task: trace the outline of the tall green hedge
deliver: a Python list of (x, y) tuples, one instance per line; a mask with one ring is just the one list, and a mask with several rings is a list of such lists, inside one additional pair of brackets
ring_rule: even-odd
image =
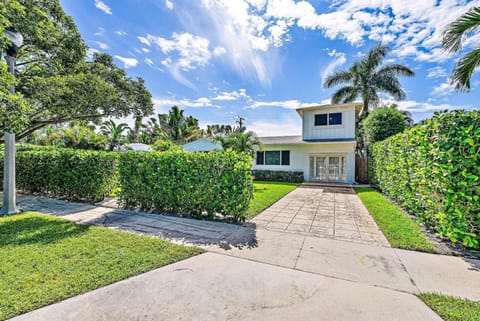
[[(85, 200), (91, 202), (98, 201), (114, 193), (118, 186), (118, 153), (61, 149), (51, 150), (43, 150), (19, 151), (16, 155), (16, 181), (17, 189), (32, 193), (40, 193), (72, 200)], [(0, 167), (0, 175), (3, 181), (3, 166)], [(3, 165), (3, 152), (0, 156)]]
[(187, 216), (214, 218), (218, 214), (240, 221), (244, 220), (252, 195), (252, 178), (250, 173), (252, 158), (246, 154), (238, 154), (233, 151), (201, 153), (189, 153), (180, 151), (141, 153), (127, 152), (120, 155), (119, 178), (121, 189), (119, 196), (120, 202), (127, 207), (176, 213)]
[(408, 210), (454, 242), (458, 241), (469, 247), (479, 248), (480, 242), (480, 111), (458, 111), (435, 113), (434, 117), (413, 128), (374, 145), (372, 155), (372, 181), (385, 193), (393, 198)]

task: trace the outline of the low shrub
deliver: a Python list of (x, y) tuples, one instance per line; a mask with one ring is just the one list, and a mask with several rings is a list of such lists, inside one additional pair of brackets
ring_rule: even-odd
[(222, 152), (196, 153), (188, 153), (180, 151), (141, 153), (127, 152), (120, 155), (119, 178), (121, 189), (119, 193), (119, 200), (125, 207), (176, 213), (199, 218), (205, 217), (215, 220), (217, 213), (241, 222), (245, 219), (249, 204), (252, 197), (252, 179), (250, 173), (252, 159), (249, 155), (230, 151)]
[(466, 246), (479, 249), (480, 234), (480, 111), (458, 111), (435, 113), (433, 118), (429, 119), (409, 130), (391, 137), (374, 145), (372, 155), (372, 182), (384, 192), (436, 230), (454, 242), (460, 241)]
[(287, 182), (300, 183), (304, 181), (304, 173), (301, 171), (285, 171), (263, 170), (252, 170), (252, 174), (255, 180), (266, 181), (272, 181)]
[[(113, 194), (118, 187), (118, 153), (113, 153), (92, 151), (59, 149), (52, 150), (47, 148), (47, 150), (33, 150), (16, 152), (16, 181), (17, 189), (30, 193), (39, 193), (74, 200), (85, 200), (89, 202), (99, 201)], [(0, 166), (0, 175), (3, 180), (3, 166)], [(3, 165), (3, 152), (0, 156)]]

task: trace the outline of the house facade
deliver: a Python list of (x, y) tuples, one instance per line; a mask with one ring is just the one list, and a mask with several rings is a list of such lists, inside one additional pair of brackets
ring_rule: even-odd
[(302, 135), (296, 136), (282, 136), (258, 137), (263, 145), (262, 150), (257, 152), (252, 169), (257, 170), (290, 171), (302, 171), (304, 175), (304, 181), (311, 182), (353, 183), (355, 176), (355, 149), (356, 145), (355, 134), (355, 121), (362, 107), (362, 103), (352, 103), (350, 104), (313, 106), (296, 109), (302, 120)]

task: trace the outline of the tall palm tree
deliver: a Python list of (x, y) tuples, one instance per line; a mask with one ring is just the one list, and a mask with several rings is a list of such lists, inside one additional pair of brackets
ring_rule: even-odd
[(142, 129), (146, 129), (146, 125), (142, 123), (143, 119), (143, 116), (139, 115), (141, 116), (136, 116), (134, 122), (134, 127), (129, 129), (128, 135), (128, 139), (129, 141), (134, 143), (138, 143), (141, 135), (142, 133)]
[(181, 144), (192, 141), (201, 136), (202, 132), (198, 125), (198, 120), (192, 116), (184, 117), (184, 111), (177, 106), (173, 106), (170, 110), (168, 114), (159, 114), (159, 123), (160, 129), (164, 138), (177, 144)]
[(235, 151), (248, 153), (253, 156), (256, 151), (260, 149), (261, 143), (255, 133), (251, 131), (245, 132), (236, 131), (227, 136), (222, 135), (218, 135), (213, 139), (221, 143), (223, 148), (226, 149), (230, 148)]
[(335, 92), (331, 99), (333, 104), (354, 102), (361, 95), (363, 102), (362, 115), (366, 116), (368, 109), (377, 107), (380, 101), (379, 94), (381, 91), (387, 93), (397, 100), (402, 100), (406, 96), (397, 77), (400, 76), (414, 76), (414, 72), (409, 68), (400, 64), (389, 64), (383, 65), (384, 58), (390, 49), (383, 44), (377, 44), (361, 59), (355, 62), (348, 70), (337, 72), (327, 77), (322, 85), (326, 88), (330, 88), (342, 84), (347, 84)]
[[(461, 51), (462, 47), (462, 41), (469, 35), (480, 28), (480, 7), (473, 7), (447, 27), (444, 33), (442, 43), (443, 48), (449, 53), (453, 55)], [(456, 90), (463, 91), (469, 91), (471, 87), (470, 80), (475, 69), (480, 66), (480, 47), (477, 47), (459, 59), (454, 67), (451, 78), (451, 82), (454, 86)]]
[(100, 130), (103, 135), (107, 137), (108, 146), (110, 151), (113, 151), (124, 143), (123, 138), (123, 132), (129, 129), (128, 125), (125, 123), (121, 123), (117, 125), (113, 120), (108, 120), (103, 123)]

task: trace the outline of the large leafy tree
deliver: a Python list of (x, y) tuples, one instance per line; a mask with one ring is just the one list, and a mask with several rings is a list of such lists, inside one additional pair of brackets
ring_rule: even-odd
[[(452, 55), (458, 53), (462, 50), (462, 43), (466, 37), (470, 35), (474, 32), (478, 32), (480, 28), (480, 7), (473, 7), (448, 26), (444, 33), (442, 45), (445, 50)], [(455, 65), (450, 79), (456, 90), (463, 91), (469, 91), (471, 87), (470, 81), (474, 72), (480, 65), (480, 47), (477, 47), (460, 58)]]
[(376, 108), (380, 102), (379, 93), (383, 92), (390, 95), (397, 100), (402, 100), (406, 96), (397, 77), (400, 76), (414, 76), (414, 72), (409, 68), (400, 64), (383, 64), (385, 58), (389, 50), (387, 46), (383, 44), (378, 44), (371, 49), (364, 57), (354, 62), (352, 66), (347, 70), (340, 71), (328, 76), (324, 81), (323, 86), (326, 88), (331, 88), (342, 84), (346, 85), (335, 91), (331, 99), (333, 104), (354, 102), (360, 96), (363, 102), (363, 109), (364, 117), (368, 112), (369, 108)]
[(92, 61), (86, 61), (86, 47), (72, 18), (66, 15), (57, 0), (11, 0), (0, 2), (0, 45), (3, 49), (9, 44), (2, 31), (14, 25), (24, 37), (24, 45), (19, 48), (16, 70), (18, 95), (8, 94), (8, 87), (13, 80), (7, 77), (4, 61), (0, 62), (0, 131), (14, 131), (20, 139), (45, 126), (78, 120), (91, 120), (98, 123), (102, 117), (122, 117), (130, 115), (143, 116), (151, 114), (153, 110), (152, 99), (142, 79), (132, 79), (121, 69), (114, 65), (112, 57), (105, 54), (94, 55)]

